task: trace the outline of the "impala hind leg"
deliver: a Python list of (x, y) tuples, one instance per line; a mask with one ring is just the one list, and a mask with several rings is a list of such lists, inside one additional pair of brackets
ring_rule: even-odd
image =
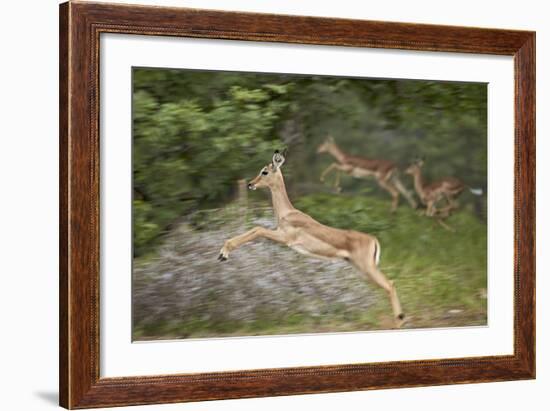
[(449, 215), (453, 211), (459, 208), (459, 204), (457, 200), (455, 200), (451, 194), (445, 193), (445, 198), (447, 202), (448, 205), (441, 210), (443, 211)]
[(374, 264), (367, 269), (367, 274), (371, 280), (386, 291), (390, 300), (392, 307), (396, 328), (400, 328), (404, 321), (404, 314), (402, 311), (401, 305), (397, 293), (396, 288), (393, 281), (389, 280)]
[(397, 175), (394, 175), (390, 180), (403, 197), (408, 201), (410, 205), (413, 209), (417, 209), (418, 205), (415, 199), (414, 200), (414, 195), (408, 190), (406, 188), (401, 181)]
[(369, 257), (367, 261), (365, 261), (365, 256), (361, 255), (359, 260), (354, 260), (354, 263), (358, 269), (377, 285), (386, 291), (392, 307), (394, 318), (395, 327), (399, 328), (403, 325), (405, 317), (399, 300), (394, 282), (388, 279), (379, 269), (376, 264), (375, 258)]
[(379, 179), (378, 182), (379, 186), (385, 190), (391, 195), (392, 199), (391, 212), (395, 212), (397, 208), (399, 199), (399, 192), (396, 187), (392, 184), (386, 179)]

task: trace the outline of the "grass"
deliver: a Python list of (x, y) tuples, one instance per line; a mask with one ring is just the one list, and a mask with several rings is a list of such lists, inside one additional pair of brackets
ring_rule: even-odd
[(133, 331), (133, 340), (170, 339), (195, 338), (202, 338), (238, 336), (276, 335), (291, 334), (333, 332), (358, 331), (358, 323), (362, 329), (370, 329), (369, 325), (374, 327), (376, 323), (372, 319), (370, 314), (343, 319), (331, 316), (330, 320), (295, 314), (286, 317), (276, 318), (263, 317), (257, 320), (244, 322), (238, 321), (225, 321), (215, 322), (198, 319), (190, 319), (183, 321), (163, 322), (141, 326)]
[[(395, 283), (408, 322), (404, 326), (410, 328), (425, 328), (482, 325), (486, 324), (487, 306), (487, 225), (465, 206), (445, 221), (456, 231), (447, 231), (432, 219), (420, 215), (405, 204), (401, 205), (395, 214), (389, 213), (389, 201), (372, 196), (323, 194), (302, 196), (294, 205), (326, 225), (374, 234), (381, 243), (380, 269)], [(148, 316), (149, 320), (134, 323), (133, 338), (137, 340), (176, 338), (198, 338), (228, 336), (330, 332), (385, 329), (392, 327), (391, 309), (386, 294), (377, 287), (368, 284), (351, 272), (346, 280), (339, 276), (331, 281), (348, 281), (348, 288), (366, 287), (372, 301), (367, 309), (350, 306), (337, 298), (318, 297), (314, 292), (306, 298), (288, 296), (289, 305), (282, 310), (274, 309), (263, 301), (254, 306), (253, 313), (244, 319), (224, 315), (231, 309), (231, 299), (225, 291), (207, 290), (201, 309), (184, 311), (174, 309), (174, 314), (160, 317)], [(303, 264), (303, 272), (308, 263), (311, 271), (311, 263), (287, 249), (273, 244), (260, 245), (262, 252), (267, 246), (279, 251), (274, 259), (285, 260), (293, 258), (298, 260), (287, 261), (287, 267)], [(227, 278), (215, 276), (215, 281), (203, 287), (216, 287), (227, 282)], [(144, 288), (155, 286), (153, 277), (142, 277)], [(147, 266), (153, 259), (149, 256), (136, 261), (136, 266)], [(249, 248), (231, 263), (245, 260), (250, 253)], [(305, 281), (310, 283), (324, 279), (311, 273)], [(311, 304), (322, 308), (313, 311), (304, 309), (303, 304)], [(206, 217), (200, 217), (201, 227), (208, 227)], [(273, 300), (287, 296), (273, 293)], [(223, 213), (217, 212), (212, 218), (220, 219)], [(238, 275), (225, 270), (224, 275)], [(215, 254), (207, 257), (215, 262)], [(245, 273), (243, 278), (248, 279), (251, 274)], [(256, 297), (253, 293), (248, 295), (251, 300)], [(300, 277), (302, 268), (298, 267), (297, 272)]]
[[(477, 325), (486, 323), (487, 251), (487, 234), (486, 225), (468, 209), (461, 209), (445, 221), (455, 232), (446, 230), (433, 220), (402, 204), (393, 215), (388, 212), (388, 202), (379, 199), (355, 196), (321, 194), (302, 198), (295, 206), (327, 225), (370, 233), (378, 237), (382, 249), (380, 267), (390, 279), (395, 281), (403, 308), (416, 328), (453, 325)], [(370, 310), (373, 317), (387, 309), (385, 299), (380, 298), (378, 304)]]

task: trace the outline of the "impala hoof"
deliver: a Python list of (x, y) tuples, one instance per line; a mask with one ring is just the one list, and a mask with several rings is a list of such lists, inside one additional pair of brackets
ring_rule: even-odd
[(395, 320), (395, 328), (398, 329), (402, 327), (404, 325), (405, 321), (405, 315), (402, 313), (398, 315)]
[(218, 257), (218, 261), (221, 261), (222, 262), (227, 260), (227, 257), (220, 253)]

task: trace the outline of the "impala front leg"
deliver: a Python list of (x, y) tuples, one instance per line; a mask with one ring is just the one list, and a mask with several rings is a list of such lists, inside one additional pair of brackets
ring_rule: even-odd
[(396, 211), (398, 205), (399, 197), (399, 191), (388, 181), (390, 177), (385, 177), (383, 178), (378, 178), (378, 182), (379, 186), (385, 190), (391, 195), (392, 199), (391, 211), (392, 213)]
[(325, 169), (322, 173), (320, 177), (320, 181), (323, 182), (328, 174), (333, 170), (336, 168), (338, 168), (338, 164), (337, 163), (333, 163)]
[(218, 257), (218, 260), (223, 261), (227, 260), (230, 252), (231, 252), (245, 243), (252, 241), (260, 237), (269, 239), (281, 243), (286, 243), (286, 236), (281, 230), (270, 230), (263, 227), (257, 226), (243, 234), (234, 237), (226, 241), (223, 246)]
[(342, 189), (340, 185), (341, 171), (342, 170), (338, 170), (337, 173), (336, 178), (334, 182), (334, 188), (338, 194), (339, 193), (343, 190)]
[(427, 203), (426, 216), (431, 217), (435, 216), (435, 215), (438, 211), (436, 207), (436, 200), (430, 199), (432, 200), (428, 200)]

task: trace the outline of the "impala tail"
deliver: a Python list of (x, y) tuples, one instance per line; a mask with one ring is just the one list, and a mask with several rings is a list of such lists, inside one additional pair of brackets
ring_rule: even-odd
[(375, 240), (374, 247), (374, 261), (376, 266), (378, 266), (380, 261), (380, 256), (381, 252), (380, 245), (378, 241), (379, 240)]

